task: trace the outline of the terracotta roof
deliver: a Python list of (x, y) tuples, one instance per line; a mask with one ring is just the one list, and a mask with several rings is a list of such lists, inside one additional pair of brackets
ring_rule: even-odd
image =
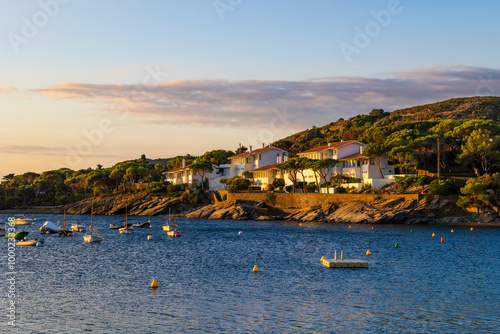
[(348, 140), (350, 141), (337, 142), (331, 143), (327, 145), (320, 146), (298, 153), (299, 155), (305, 153), (310, 153), (322, 151), (331, 148), (333, 148), (344, 145), (348, 143), (355, 142), (355, 140)]
[(182, 166), (175, 168), (164, 173), (169, 173), (178, 172), (184, 170), (188, 170), (191, 165), (191, 164), (187, 165), (185, 166), (187, 167), (182, 167)]
[(351, 155), (338, 159), (341, 160), (349, 160), (356, 159), (364, 156), (362, 155), (364, 154), (358, 153)]
[(252, 153), (249, 152), (249, 151), (238, 154), (228, 158), (229, 159), (237, 158), (246, 156), (251, 154), (260, 153), (270, 149), (276, 149), (281, 150), (281, 149), (274, 147), (265, 147), (263, 148), (252, 150)]
[(268, 170), (272, 169), (276, 167), (277, 163), (273, 164), (269, 164), (254, 170), (250, 171), (251, 172), (265, 171)]

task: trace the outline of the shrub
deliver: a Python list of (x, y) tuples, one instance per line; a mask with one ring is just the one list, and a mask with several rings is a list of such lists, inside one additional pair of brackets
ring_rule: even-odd
[(416, 176), (412, 175), (408, 175), (410, 176), (402, 177), (395, 177), (395, 182), (397, 186), (400, 191), (404, 191), (405, 190), (413, 184), (414, 184), (417, 179)]
[(285, 185), (285, 180), (280, 178), (275, 178), (277, 179), (274, 179), (272, 184), (275, 188), (279, 188), (282, 189)]
[(292, 185), (288, 185), (286, 186), (285, 187), (285, 191), (287, 192), (291, 192), (293, 188)]
[(366, 183), (364, 184), (363, 184), (361, 188), (361, 192), (367, 194), (371, 194), (374, 190), (374, 189), (371, 183)]
[(252, 185), (248, 187), (248, 190), (251, 191), (260, 191), (261, 189), (261, 187), (257, 186), (252, 186)]
[(482, 180), (469, 179), (464, 187), (460, 189), (462, 195), (457, 202), (457, 206), (466, 207), (471, 206), (476, 207), (479, 209), (484, 206), (488, 205), (490, 201), (490, 195), (486, 191), (486, 187)]
[(428, 184), (429, 184), (429, 178), (427, 176), (423, 175), (419, 177), (418, 177), (414, 183), (414, 184), (418, 186), (422, 186)]
[(428, 189), (428, 193), (434, 195), (444, 195), (442, 196), (448, 195), (451, 193), (453, 186), (451, 180), (434, 180), (429, 184)]
[(232, 181), (232, 187), (233, 191), (243, 190), (247, 190), (250, 185), (251, 185), (251, 181), (250, 180), (238, 177), (234, 177)]
[(312, 182), (306, 185), (306, 192), (311, 193), (313, 193), (317, 191), (317, 187), (316, 183)]
[(340, 187), (336, 187), (336, 193), (342, 194), (343, 192), (344, 194), (348, 192), (349, 191), (345, 188), (341, 186)]
[(155, 181), (148, 183), (147, 191), (154, 194), (163, 193), (165, 192), (167, 188), (165, 186), (163, 182)]
[(276, 204), (276, 194), (272, 193), (267, 193), (266, 197), (264, 201), (265, 204), (273, 206)]

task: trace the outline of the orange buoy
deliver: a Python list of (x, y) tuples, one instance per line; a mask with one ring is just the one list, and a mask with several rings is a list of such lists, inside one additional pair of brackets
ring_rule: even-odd
[(370, 250), (367, 250), (366, 254), (367, 256), (370, 255), (371, 255), (371, 254)]
[(451, 233), (454, 233), (454, 230), (452, 228)]
[(258, 267), (255, 265), (254, 264), (253, 271), (254, 273), (258, 272)]
[(151, 284), (151, 288), (155, 289), (156, 287), (157, 289), (158, 285), (156, 279), (153, 279), (152, 283)]
[(435, 233), (434, 234), (433, 232), (432, 237), (435, 237)]
[(372, 230), (374, 230), (374, 226), (372, 226)]
[(444, 243), (444, 238), (442, 237), (441, 239), (441, 243)]
[(472, 226), (470, 230), (473, 231), (473, 227)]

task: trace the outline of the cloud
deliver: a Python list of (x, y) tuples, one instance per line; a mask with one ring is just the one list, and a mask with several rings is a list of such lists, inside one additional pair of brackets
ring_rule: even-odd
[(17, 88), (13, 86), (9, 86), (3, 85), (0, 84), (0, 92), (9, 91), (17, 91)]
[[(9, 154), (33, 155), (54, 156), (64, 156), (68, 155), (68, 147), (55, 146), (53, 147), (44, 146), (28, 145), (5, 145), (0, 147), (0, 153)], [(111, 158), (117, 157), (117, 155), (107, 155), (85, 154), (84, 157)]]
[(408, 72), (388, 73), (378, 77), (328, 77), (311, 79), (300, 81), (272, 81), (178, 80), (166, 81), (159, 85), (89, 84), (74, 82), (60, 83), (45, 89), (32, 89), (27, 92), (46, 95), (56, 100), (67, 99), (91, 103), (95, 108), (120, 113), (127, 112), (142, 121), (160, 124), (179, 125), (230, 126), (255, 127), (265, 126), (278, 109), (285, 107), (288, 117), (287, 124), (291, 127), (300, 128), (328, 123), (342, 117), (346, 118), (362, 113), (366, 113), (375, 108), (382, 108), (388, 111), (458, 97), (481, 95), (500, 95), (500, 70), (474, 67), (454, 66), (426, 68)]

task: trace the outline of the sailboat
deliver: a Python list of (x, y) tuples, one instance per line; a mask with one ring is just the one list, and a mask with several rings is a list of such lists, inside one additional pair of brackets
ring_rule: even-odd
[(93, 204), (92, 202), (91, 213), (91, 224), (89, 228), (88, 234), (87, 234), (83, 236), (84, 240), (84, 242), (90, 243), (95, 242), (99, 242), (101, 241), (101, 237), (98, 233), (97, 229), (95, 228), (93, 228)]
[(175, 220), (175, 218), (173, 218), (172, 219), (171, 214), (169, 209), (169, 214), (167, 218), (167, 222), (163, 225), (163, 231), (167, 232), (167, 236), (174, 237), (179, 237), (181, 234), (179, 227)]
[(66, 230), (66, 212), (64, 209), (64, 222), (63, 227), (61, 230), (59, 227), (58, 234), (60, 236), (72, 236), (72, 231), (70, 230)]
[(122, 234), (132, 234), (133, 232), (133, 228), (128, 225), (127, 205), (126, 208), (126, 221), (124, 227), (120, 228), (119, 229), (119, 233)]

